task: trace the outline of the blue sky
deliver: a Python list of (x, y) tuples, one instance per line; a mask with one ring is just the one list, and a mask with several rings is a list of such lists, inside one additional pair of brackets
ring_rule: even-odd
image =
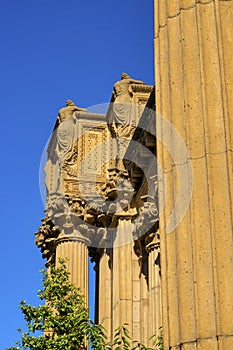
[(14, 0), (1, 2), (0, 25), (0, 38), (1, 54), (0, 58), (1, 134), (0, 140), (1, 150), (1, 276), (0, 319), (0, 350), (10, 346), (19, 338), (16, 328), (23, 327), (24, 321), (17, 304), (23, 299), (32, 304), (38, 304), (36, 294), (41, 285), (41, 276), (39, 272), (44, 263), (39, 252), (34, 243), (34, 234), (43, 216), (43, 204), (40, 197), (39, 182), (39, 168), (42, 152), (51, 132), (59, 109), (65, 105), (66, 99), (72, 99), (78, 106), (85, 107), (108, 102), (110, 98), (114, 82), (120, 79), (120, 73), (125, 72), (152, 85), (154, 81), (153, 72), (153, 0), (120, 0), (116, 1), (106, 0), (93, 1), (63, 0)]

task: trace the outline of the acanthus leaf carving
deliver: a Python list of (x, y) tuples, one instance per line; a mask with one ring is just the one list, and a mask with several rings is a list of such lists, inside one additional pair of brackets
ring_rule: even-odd
[(35, 234), (36, 238), (35, 240), (36, 244), (41, 251), (42, 255), (42, 257), (47, 259), (46, 264), (46, 266), (48, 266), (53, 263), (54, 263), (56, 246), (56, 241), (60, 233), (58, 226), (55, 226), (51, 219), (47, 215), (42, 221), (42, 225), (39, 226), (38, 230)]

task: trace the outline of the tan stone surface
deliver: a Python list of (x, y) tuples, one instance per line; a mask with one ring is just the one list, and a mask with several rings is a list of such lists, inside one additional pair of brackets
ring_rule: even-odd
[[(150, 338), (154, 333), (159, 334), (159, 328), (160, 328), (162, 324), (161, 313), (161, 280), (159, 272), (159, 266), (154, 262), (157, 262), (158, 256), (158, 250), (155, 250), (151, 251), (148, 258), (149, 260), (148, 269), (149, 267), (149, 286), (150, 284), (149, 293), (149, 317), (150, 321), (148, 325), (148, 332)], [(153, 312), (150, 311), (153, 310)]]
[[(196, 300), (197, 334), (197, 338), (204, 338), (216, 335), (216, 324), (215, 315), (216, 311), (215, 307), (213, 257), (211, 232), (210, 228), (206, 225), (210, 220), (208, 210), (203, 210), (203, 207), (208, 207), (209, 200), (208, 197), (208, 185), (206, 181), (207, 175), (207, 168), (205, 158), (201, 158), (193, 161), (194, 185), (197, 183), (194, 179), (198, 179), (198, 186), (194, 186), (193, 193), (194, 200), (191, 201), (190, 209), (191, 215), (191, 222), (193, 237), (193, 246), (195, 247), (194, 254), (194, 279)], [(202, 195), (200, 197), (200, 191)]]
[(108, 336), (110, 337), (112, 331), (111, 330), (111, 271), (109, 267), (109, 257), (106, 253), (101, 257), (99, 265), (99, 282), (100, 286), (104, 286), (101, 290), (101, 297), (98, 301), (99, 309), (99, 321), (109, 332)]
[(207, 339), (201, 340), (197, 342), (197, 350), (207, 350), (211, 349), (216, 350), (220, 349), (218, 347), (218, 342), (216, 338), (212, 338), (214, 339)]
[(196, 350), (197, 348), (196, 344), (192, 342), (191, 343), (187, 343), (183, 344), (182, 345), (181, 349), (184, 350)]
[[(233, 66), (232, 60), (233, 50), (232, 32), (233, 28), (233, 1), (155, 1), (155, 59), (157, 111), (173, 124), (186, 144), (191, 158), (193, 173), (193, 192), (189, 209), (180, 225), (173, 232), (166, 234), (165, 229), (176, 198), (178, 185), (177, 172), (172, 169), (172, 160), (162, 142), (158, 141), (158, 160), (165, 171), (166, 198), (165, 207), (160, 217), (163, 317), (165, 349), (179, 349), (182, 343), (182, 349), (215, 350), (228, 350), (232, 348), (231, 339), (233, 333), (232, 318), (233, 313), (232, 284), (233, 257), (232, 240), (232, 166)], [(158, 131), (162, 136), (161, 125), (158, 125)], [(164, 185), (160, 182), (160, 195)]]
[(75, 284), (81, 291), (83, 295), (88, 296), (88, 251), (87, 246), (78, 242), (72, 241), (61, 241), (58, 245), (56, 251), (56, 266), (58, 263), (60, 258), (63, 259), (67, 259), (67, 270), (69, 270), (71, 283)]
[(219, 337), (218, 343), (219, 345), (219, 350), (232, 349), (233, 347), (233, 337), (231, 336), (227, 337)]
[(177, 15), (180, 11), (180, 0), (176, 0), (168, 2), (167, 7), (167, 16), (169, 17), (173, 17)]
[[(135, 253), (133, 243), (113, 248), (111, 258), (113, 264), (109, 264), (108, 257), (105, 253), (101, 258), (99, 266), (99, 273), (100, 279), (99, 286), (101, 295), (99, 311), (99, 320), (107, 329), (112, 335), (114, 330), (125, 323), (129, 323), (127, 327), (133, 339), (144, 344), (148, 344), (149, 337), (158, 331), (161, 324), (161, 305), (160, 295), (161, 293), (160, 286), (159, 267), (156, 272), (155, 260), (157, 256), (157, 251), (152, 251), (149, 256), (149, 262), (148, 267), (150, 271), (149, 276), (149, 284), (142, 272), (141, 274), (141, 269), (138, 257)], [(119, 233), (124, 234), (124, 230), (129, 229), (128, 220), (121, 218), (119, 226)], [(108, 294), (110, 298), (110, 309), (106, 309), (106, 303), (101, 299), (107, 297)], [(106, 281), (108, 275), (109, 283), (106, 287)], [(107, 312), (109, 312), (109, 319), (107, 320)]]

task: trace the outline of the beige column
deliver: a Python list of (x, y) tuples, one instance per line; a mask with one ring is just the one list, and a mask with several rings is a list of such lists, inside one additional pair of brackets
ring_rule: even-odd
[(78, 241), (66, 239), (60, 239), (57, 246), (56, 251), (56, 265), (58, 264), (59, 258), (67, 259), (67, 268), (70, 274), (70, 279), (72, 283), (79, 287), (83, 295), (88, 296), (88, 249), (86, 245)]
[[(117, 246), (113, 248), (112, 288), (112, 329), (113, 331), (118, 327), (124, 324), (128, 324), (127, 328), (132, 336), (133, 305), (133, 299), (132, 294), (133, 290), (132, 271), (132, 243), (130, 243)], [(124, 242), (124, 237), (132, 231), (132, 225), (130, 219), (119, 219), (118, 234), (120, 245), (121, 237), (123, 237)]]
[(233, 300), (232, 296), (233, 284), (232, 200), (232, 136), (233, 110), (233, 42), (232, 38), (233, 26), (233, 1), (203, 0), (155, 0), (155, 63), (157, 112), (174, 127), (187, 147), (193, 174), (193, 187), (191, 201), (183, 219), (170, 233), (165, 230), (176, 202), (178, 190), (180, 185), (178, 174), (181, 170), (189, 176), (188, 167), (188, 159), (182, 163), (177, 163), (167, 149), (166, 138), (169, 136), (174, 152), (179, 152), (179, 145), (173, 140), (173, 133), (164, 136), (164, 124), (161, 120), (157, 127), (158, 140), (158, 161), (164, 170), (164, 180), (159, 183), (160, 199), (166, 186), (166, 198), (164, 210), (160, 214), (163, 320), (165, 349), (230, 350), (233, 346)]
[[(148, 277), (149, 291), (149, 304), (148, 327), (148, 332), (149, 338), (153, 335), (160, 335), (160, 327), (162, 326), (161, 309), (161, 281), (159, 263), (159, 250), (155, 249), (149, 252), (148, 261), (148, 273), (149, 279)], [(150, 311), (153, 310), (153, 312)], [(152, 344), (149, 345), (152, 346)]]
[(140, 341), (142, 337), (141, 322), (141, 292), (140, 271), (140, 266), (139, 264), (137, 255), (134, 253), (132, 253), (132, 274), (133, 294), (133, 299), (132, 297), (133, 303), (133, 311), (132, 332), (132, 339)]
[[(115, 247), (113, 251), (113, 303), (116, 307), (113, 311), (113, 320), (117, 320), (120, 324), (127, 323), (132, 340), (148, 346), (150, 343), (149, 339), (153, 335), (158, 332), (161, 325), (161, 297), (159, 267), (154, 264), (158, 254), (158, 251), (151, 251), (148, 256), (145, 253), (145, 247), (142, 242), (142, 257), (135, 255), (134, 242), (119, 247)], [(119, 223), (119, 234), (124, 234), (132, 228), (132, 224), (127, 220), (122, 219)], [(116, 328), (116, 321), (114, 325)], [(119, 287), (118, 290), (117, 283)]]
[(111, 299), (112, 295), (111, 290), (111, 285), (112, 253), (112, 249), (107, 249), (102, 256), (99, 263), (99, 285), (96, 287), (99, 289), (98, 312), (98, 322), (103, 325), (106, 330), (107, 335), (110, 342), (111, 340), (112, 329), (111, 318)]
[(146, 344), (147, 346), (151, 334), (149, 334), (149, 324), (150, 320), (149, 313), (149, 288), (148, 283), (146, 278), (147, 277), (142, 274), (141, 273), (140, 280), (140, 330), (141, 336), (140, 340), (142, 344)]
[[(109, 341), (113, 340), (115, 329), (126, 323), (131, 335), (132, 335), (133, 297), (132, 260), (133, 246), (131, 242), (127, 244), (121, 245), (119, 241), (119, 246), (117, 245), (112, 248), (106, 249), (100, 260), (99, 265), (99, 321), (105, 328), (109, 337)], [(124, 219), (119, 222), (118, 235), (123, 237), (126, 229), (128, 233), (133, 228), (129, 220), (124, 220)]]
[[(161, 319), (157, 315), (160, 311), (160, 280), (154, 263), (156, 254), (153, 251), (148, 259), (148, 265), (144, 262), (149, 271), (147, 276), (142, 273), (141, 265), (139, 259), (134, 250), (134, 242), (120, 244), (121, 240), (118, 238), (119, 245), (107, 250), (100, 259), (99, 268), (99, 322), (104, 325), (110, 335), (110, 340), (113, 340), (114, 333), (115, 329), (128, 323), (127, 328), (133, 341), (141, 342), (140, 343), (148, 346), (150, 336), (154, 334), (161, 324)], [(118, 228), (118, 237), (123, 237), (123, 243), (126, 235), (132, 234), (133, 227), (130, 218), (120, 218)], [(159, 309), (154, 312), (154, 307)]]

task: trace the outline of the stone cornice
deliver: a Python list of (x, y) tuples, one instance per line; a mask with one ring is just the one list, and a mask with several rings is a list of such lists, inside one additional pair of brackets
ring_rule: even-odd
[(140, 84), (132, 84), (130, 85), (134, 93), (135, 92), (140, 92), (147, 93), (151, 93), (153, 89), (153, 86)]
[(86, 120), (90, 120), (101, 121), (105, 121), (106, 117), (105, 118), (105, 114), (101, 114), (95, 113), (84, 112), (80, 111), (81, 112), (77, 112), (73, 113), (75, 114), (77, 120), (81, 120), (79, 119)]

